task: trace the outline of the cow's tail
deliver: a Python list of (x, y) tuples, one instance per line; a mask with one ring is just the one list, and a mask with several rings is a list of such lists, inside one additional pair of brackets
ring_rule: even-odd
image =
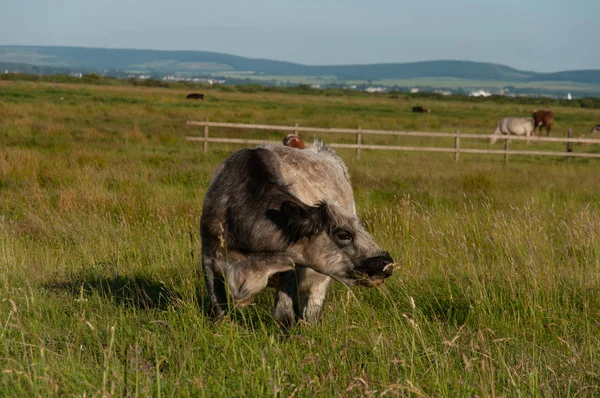
[(313, 145), (314, 151), (319, 152), (325, 152), (332, 155), (336, 155), (336, 154), (333, 148), (326, 144), (320, 139), (316, 136), (314, 136), (313, 139)]

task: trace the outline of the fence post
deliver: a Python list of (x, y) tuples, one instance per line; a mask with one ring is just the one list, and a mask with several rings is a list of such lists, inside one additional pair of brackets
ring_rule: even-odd
[[(361, 130), (361, 126), (358, 126), (358, 130), (356, 139), (356, 143), (357, 145), (361, 145), (362, 139), (362, 135), (360, 131)], [(356, 159), (359, 160), (360, 160), (360, 148), (357, 148), (356, 151)]]
[(204, 137), (203, 150), (204, 154), (207, 154), (208, 152), (208, 140), (207, 142), (209, 135), (209, 127), (208, 125), (209, 119), (205, 119), (204, 133)]
[[(294, 135), (297, 135), (298, 137), (298, 131), (296, 130), (294, 130)], [(300, 124), (296, 123), (295, 122), (294, 127), (299, 127), (299, 125)]]
[(457, 130), (455, 132), (455, 162), (457, 163), (459, 162), (460, 144), (460, 132), (461, 131)]
[(509, 137), (507, 134), (507, 136), (504, 143), (504, 152), (505, 150), (504, 157), (504, 161), (506, 165), (508, 162), (508, 152), (510, 144), (510, 139), (507, 137)]
[[(567, 153), (569, 153), (573, 152), (573, 142), (569, 142), (571, 141), (567, 142), (567, 145), (566, 149)], [(567, 134), (568, 138), (572, 138), (573, 134), (572, 128), (569, 128)], [(568, 159), (572, 158), (569, 155)]]

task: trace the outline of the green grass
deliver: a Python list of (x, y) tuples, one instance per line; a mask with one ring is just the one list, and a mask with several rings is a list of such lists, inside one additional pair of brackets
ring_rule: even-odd
[[(217, 164), (238, 146), (213, 144), (205, 156), (199, 144), (187, 142), (182, 137), (201, 132), (184, 124), (188, 119), (221, 121), (437, 131), (490, 132), (498, 117), (530, 112), (525, 105), (424, 100), (422, 104), (435, 110), (431, 115), (414, 115), (410, 110), (414, 100), (377, 97), (346, 97), (209, 91), (205, 103), (184, 101), (185, 90), (0, 82), (0, 396), (101, 396), (335, 396), (599, 396), (600, 386), (600, 163), (592, 159), (560, 159), (513, 156), (506, 167), (501, 157), (461, 155), (461, 163), (455, 165), (452, 155), (363, 151), (361, 161), (354, 160), (354, 151), (338, 151), (350, 168), (359, 213), (382, 247), (387, 248), (400, 265), (394, 276), (378, 289), (347, 288), (334, 283), (318, 325), (299, 324), (287, 339), (281, 335), (271, 315), (272, 291), (260, 295), (252, 306), (214, 324), (202, 313), (204, 285), (199, 270), (199, 220), (203, 196)], [(577, 134), (598, 119), (598, 110), (554, 107), (557, 136), (571, 126)], [(251, 136), (280, 139), (282, 134), (251, 132)]]

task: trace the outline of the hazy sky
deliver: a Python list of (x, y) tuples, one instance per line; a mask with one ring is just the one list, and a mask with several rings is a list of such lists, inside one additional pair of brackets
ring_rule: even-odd
[(600, 0), (413, 0), (409, 1), (389, 0), (292, 0), (228, 0), (212, 1), (190, 0), (94, 0), (0, 0), (0, 44), (75, 46), (95, 47), (215, 51), (256, 58), (266, 58), (310, 64), (330, 64), (400, 62), (445, 59), (457, 59), (500, 63), (517, 68), (542, 72), (575, 69), (600, 69)]

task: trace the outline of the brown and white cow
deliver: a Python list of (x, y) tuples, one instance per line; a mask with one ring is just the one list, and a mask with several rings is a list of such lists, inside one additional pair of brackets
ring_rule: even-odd
[(554, 115), (552, 111), (546, 110), (535, 110), (531, 113), (535, 123), (535, 128), (539, 127), (540, 134), (543, 126), (546, 128), (547, 137), (550, 133), (554, 119)]
[(294, 134), (288, 134), (283, 140), (283, 145), (290, 147), (301, 149), (305, 148), (304, 142), (302, 140), (298, 135)]
[(256, 294), (269, 285), (277, 289), (273, 313), (276, 320), (283, 330), (287, 330), (300, 318), (310, 322), (318, 320), (331, 280), (335, 279), (347, 285), (375, 286), (391, 275), (393, 270), (393, 261), (389, 253), (380, 248), (356, 215), (352, 188), (346, 166), (331, 148), (317, 140), (303, 151), (283, 145), (268, 144), (254, 149), (243, 149), (234, 153), (219, 166), (206, 193), (201, 220), (202, 263), (213, 316), (220, 317), (227, 311), (228, 302), (240, 308), (248, 305)]

